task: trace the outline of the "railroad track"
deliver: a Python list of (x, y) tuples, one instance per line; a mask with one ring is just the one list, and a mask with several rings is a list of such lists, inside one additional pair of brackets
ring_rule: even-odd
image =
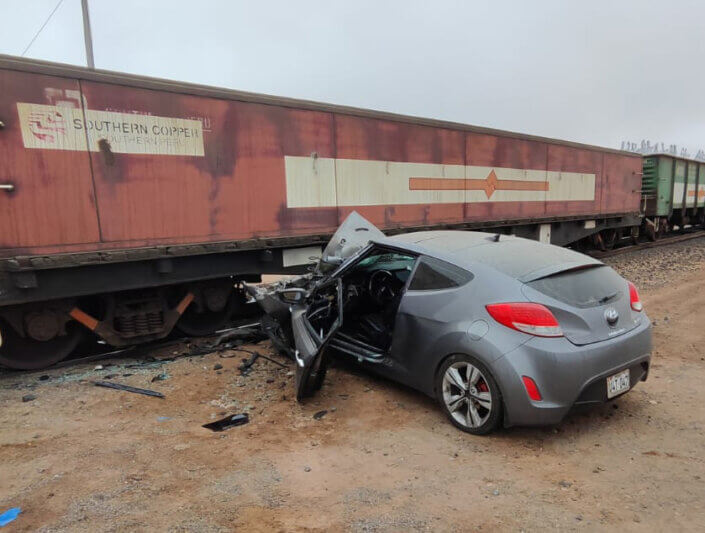
[(600, 259), (614, 256), (636, 251), (644, 249), (658, 247), (682, 242), (698, 238), (705, 237), (705, 230), (691, 230), (687, 233), (659, 239), (655, 241), (648, 241), (634, 245), (625, 246), (605, 251), (594, 251), (588, 252), (588, 255)]

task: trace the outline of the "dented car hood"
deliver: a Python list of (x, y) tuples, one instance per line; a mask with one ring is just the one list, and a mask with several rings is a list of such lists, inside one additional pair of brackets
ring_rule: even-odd
[(324, 250), (317, 270), (321, 273), (328, 272), (336, 268), (365, 246), (371, 241), (385, 238), (385, 234), (354, 210), (339, 227), (330, 240)]

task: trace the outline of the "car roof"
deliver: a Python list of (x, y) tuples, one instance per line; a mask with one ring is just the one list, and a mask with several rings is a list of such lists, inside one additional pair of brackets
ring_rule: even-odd
[(528, 281), (569, 269), (593, 265), (602, 265), (600, 261), (580, 253), (564, 248), (510, 235), (500, 235), (498, 241), (496, 234), (470, 231), (424, 231), (402, 234), (385, 238), (383, 244), (406, 248), (412, 251), (446, 260), (467, 269), (471, 269), (474, 264), (481, 263), (522, 281)]

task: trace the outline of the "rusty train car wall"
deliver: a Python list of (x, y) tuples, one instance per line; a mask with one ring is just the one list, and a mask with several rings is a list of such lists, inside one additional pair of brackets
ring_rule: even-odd
[(241, 92), (0, 56), (0, 335), (0, 362), (21, 367), (52, 362), (37, 346), (51, 346), (58, 356), (70, 350), (78, 323), (116, 346), (165, 336), (174, 325), (192, 333), (209, 332), (244, 304), (241, 292), (232, 290), (233, 281), (257, 278), (260, 274), (300, 270), (345, 217), (354, 209), (387, 232), (432, 228), (491, 228), (562, 244), (640, 224), (641, 157), (626, 152), (466, 125)]

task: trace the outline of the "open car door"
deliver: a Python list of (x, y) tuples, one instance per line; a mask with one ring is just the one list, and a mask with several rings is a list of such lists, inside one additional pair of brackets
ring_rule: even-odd
[(293, 306), (291, 312), (291, 320), (295, 345), (297, 401), (301, 401), (303, 398), (313, 395), (321, 386), (327, 369), (326, 349), (331, 337), (342, 327), (343, 317), (343, 286), (341, 278), (333, 278), (326, 281), (314, 289), (306, 304)]

